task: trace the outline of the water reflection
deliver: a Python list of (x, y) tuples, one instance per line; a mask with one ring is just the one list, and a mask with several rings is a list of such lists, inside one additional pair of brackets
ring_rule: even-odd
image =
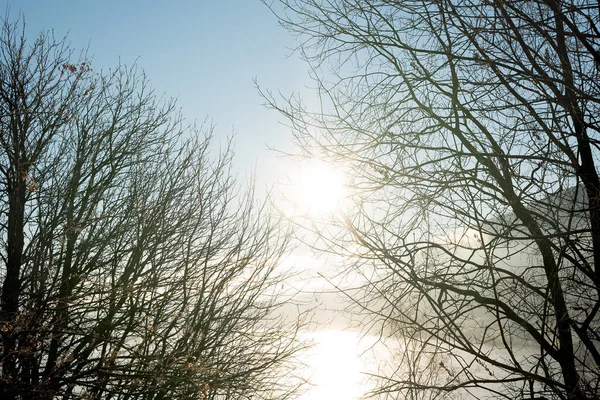
[(368, 357), (362, 354), (368, 347), (368, 340), (362, 340), (358, 333), (349, 331), (328, 330), (310, 333), (310, 339), (314, 340), (315, 346), (308, 352), (304, 361), (307, 367), (305, 377), (314, 385), (299, 400), (359, 400), (363, 394), (370, 389), (366, 377), (363, 373), (368, 369)]

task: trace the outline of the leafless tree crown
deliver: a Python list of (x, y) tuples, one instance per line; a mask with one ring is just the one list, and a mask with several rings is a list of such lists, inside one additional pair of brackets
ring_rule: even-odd
[(396, 368), (380, 372), (379, 394), (393, 398), (445, 397), (552, 399), (591, 399), (600, 397), (600, 182), (598, 177), (600, 89), (600, 9), (597, 2), (549, 0), (519, 1), (450, 0), (423, 1), (283, 0), (270, 5), (284, 26), (299, 35), (299, 52), (311, 65), (325, 112), (307, 109), (293, 97), (284, 101), (266, 96), (271, 105), (287, 115), (304, 150), (320, 152), (347, 165), (355, 179), (356, 207), (338, 222), (348, 233), (345, 237), (324, 238), (332, 250), (348, 255), (348, 249), (357, 249), (348, 262), (364, 275), (364, 290), (347, 293), (362, 312), (378, 320), (389, 343), (400, 342)]
[(287, 234), (270, 217), (251, 192), (243, 192), (230, 173), (232, 150), (229, 142), (217, 157), (209, 155), (212, 127), (184, 127), (173, 103), (162, 101), (152, 92), (143, 74), (132, 68), (120, 67), (106, 72), (95, 72), (87, 61), (76, 58), (65, 42), (45, 32), (34, 40), (26, 40), (23, 23), (3, 21), (0, 34), (0, 279), (2, 283), (0, 315), (0, 398), (5, 399), (209, 399), (286, 398), (294, 389), (281, 379), (298, 347), (293, 329), (287, 331), (273, 312), (277, 307), (280, 276), (274, 269), (287, 244)]

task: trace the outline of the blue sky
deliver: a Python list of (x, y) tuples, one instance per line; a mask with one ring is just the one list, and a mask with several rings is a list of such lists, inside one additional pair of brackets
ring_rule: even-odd
[(265, 109), (252, 81), (256, 78), (263, 88), (288, 94), (305, 91), (311, 85), (306, 66), (291, 50), (295, 45), (295, 38), (278, 25), (275, 16), (258, 0), (210, 1), (206, 0), (160, 1), (122, 0), (118, 1), (8, 0), (9, 14), (13, 20), (21, 11), (25, 17), (28, 35), (31, 39), (42, 29), (53, 30), (58, 38), (67, 34), (72, 47), (79, 50), (88, 48), (94, 70), (105, 69), (121, 63), (129, 65), (135, 62), (144, 70), (157, 93), (177, 98), (186, 120), (202, 122), (208, 117), (216, 124), (219, 138), (236, 133), (236, 169), (243, 179), (256, 164), (260, 183), (268, 185), (281, 178), (280, 157), (267, 150), (267, 146), (289, 151), (291, 147), (292, 135), (290, 130), (277, 122), (282, 119), (275, 111)]

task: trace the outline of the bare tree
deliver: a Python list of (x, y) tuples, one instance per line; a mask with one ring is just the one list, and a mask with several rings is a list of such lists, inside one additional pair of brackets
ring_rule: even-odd
[(295, 339), (296, 324), (287, 325), (275, 312), (283, 298), (277, 295), (283, 276), (274, 270), (287, 244), (288, 232), (277, 223), (250, 190), (242, 190), (231, 175), (232, 148), (229, 142), (216, 157), (210, 156), (212, 127), (184, 127), (173, 103), (160, 100), (150, 89), (144, 76), (132, 68), (121, 68), (96, 74), (86, 60), (77, 60), (65, 42), (43, 32), (33, 43), (26, 40), (23, 23), (4, 21), (0, 38), (0, 276), (2, 283), (0, 318), (0, 396), (4, 399), (198, 399), (288, 398), (294, 391), (293, 379), (281, 380), (293, 365), (293, 357), (301, 346)]
[(299, 35), (301, 53), (311, 65), (321, 97), (322, 110), (307, 109), (293, 97), (284, 101), (266, 96), (270, 104), (288, 116), (302, 148), (346, 165), (354, 179), (356, 207), (337, 221), (346, 236), (322, 237), (329, 249), (348, 256), (348, 263), (364, 275), (364, 288), (347, 293), (361, 310), (376, 319), (387, 340), (405, 342), (406, 364), (381, 375), (379, 394), (397, 399), (416, 395), (543, 399), (591, 399), (600, 397), (600, 182), (598, 177), (600, 88), (600, 8), (597, 2), (552, 0), (498, 1), (281, 0), (270, 6), (285, 27)]

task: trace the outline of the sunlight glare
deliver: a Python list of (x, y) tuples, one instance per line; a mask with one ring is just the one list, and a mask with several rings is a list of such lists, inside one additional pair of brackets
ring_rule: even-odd
[(295, 204), (295, 210), (313, 216), (317, 216), (334, 213), (338, 211), (342, 202), (347, 196), (347, 192), (344, 186), (344, 177), (342, 171), (318, 159), (313, 159), (304, 161), (301, 165), (299, 173), (292, 185), (291, 201)]

